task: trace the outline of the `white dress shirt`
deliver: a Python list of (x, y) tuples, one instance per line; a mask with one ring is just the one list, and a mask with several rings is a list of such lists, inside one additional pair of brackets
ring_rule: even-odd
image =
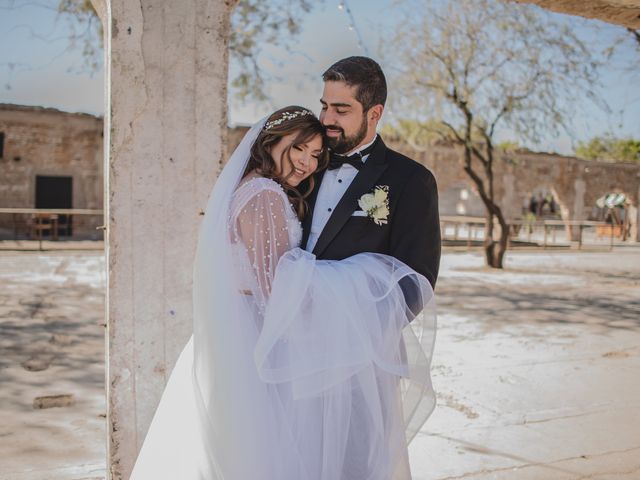
[[(349, 164), (345, 163), (339, 168), (325, 171), (318, 193), (314, 208), (310, 233), (305, 249), (311, 252), (315, 246), (320, 235), (332, 213), (353, 180), (357, 174), (359, 170)], [(349, 155), (359, 152), (370, 146), (377, 139), (377, 133), (372, 141), (349, 153)], [(368, 154), (362, 157), (362, 161), (365, 162), (369, 156)]]

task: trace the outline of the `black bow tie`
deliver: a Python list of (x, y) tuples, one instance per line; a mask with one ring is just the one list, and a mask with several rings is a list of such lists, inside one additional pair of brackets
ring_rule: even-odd
[(329, 170), (340, 168), (344, 164), (350, 164), (359, 171), (364, 165), (362, 158), (367, 155), (373, 150), (377, 143), (377, 138), (371, 145), (364, 149), (349, 156), (341, 155), (332, 152), (331, 155), (328, 167)]

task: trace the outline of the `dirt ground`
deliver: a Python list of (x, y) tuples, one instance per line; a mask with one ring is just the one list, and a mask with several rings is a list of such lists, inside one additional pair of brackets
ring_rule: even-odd
[[(484, 269), (481, 253), (444, 253), (438, 286), (439, 326), (433, 365), (434, 386), (438, 394), (438, 407), (409, 448), (414, 480), (487, 479), (599, 479), (632, 480), (640, 477), (640, 248), (629, 247), (607, 252), (511, 252), (504, 272)], [(104, 478), (106, 449), (104, 333), (104, 257), (100, 251), (33, 252), (2, 250), (0, 254), (0, 480), (71, 480)]]

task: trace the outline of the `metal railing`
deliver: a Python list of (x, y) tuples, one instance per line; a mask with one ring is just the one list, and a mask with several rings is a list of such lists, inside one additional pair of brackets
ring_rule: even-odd
[[(552, 246), (574, 246), (581, 250), (585, 244), (603, 246), (612, 249), (616, 242), (615, 227), (605, 222), (586, 221), (536, 220), (519, 219), (509, 221), (510, 237), (509, 242), (525, 242), (546, 248)], [(53, 238), (55, 231), (55, 226), (51, 223), (45, 228), (36, 228), (32, 230), (34, 218), (44, 215), (50, 215), (52, 222), (57, 215), (77, 216), (103, 216), (104, 211), (97, 209), (52, 209), (30, 208), (0, 208), (0, 214), (12, 214), (13, 236), (17, 240), (20, 228), (32, 232), (38, 232), (39, 247), (42, 248), (42, 230), (47, 230)], [(458, 216), (440, 216), (442, 239), (465, 242), (468, 249), (475, 243), (484, 241), (485, 221), (484, 217)], [(104, 231), (106, 227), (102, 217), (95, 228)]]
[[(522, 242), (543, 247), (566, 246), (582, 249), (585, 245), (612, 248), (617, 243), (616, 226), (603, 222), (568, 220), (535, 220), (520, 219), (508, 221), (510, 231), (509, 242)], [(440, 221), (443, 240), (466, 242), (466, 247), (471, 248), (475, 243), (484, 241), (485, 233), (485, 219), (481, 217), (453, 216), (441, 216)]]
[[(70, 234), (71, 230), (88, 229), (105, 230), (104, 219), (104, 211), (100, 209), (80, 209), (76, 208), (68, 209), (26, 208), (0, 208), (0, 215), (11, 215), (10, 221), (1, 221), (0, 225), (11, 225), (9, 232), (5, 229), (3, 237), (12, 237), (14, 241), (21, 238), (35, 239), (39, 240), (39, 249), (42, 249), (43, 234), (47, 232), (50, 240), (57, 241), (63, 232), (71, 238)], [(74, 217), (86, 217), (88, 216), (99, 216), (100, 218), (92, 222), (84, 221), (73, 221)], [(91, 235), (92, 239), (98, 239), (96, 235)], [(99, 225), (96, 226), (90, 225), (91, 223)]]

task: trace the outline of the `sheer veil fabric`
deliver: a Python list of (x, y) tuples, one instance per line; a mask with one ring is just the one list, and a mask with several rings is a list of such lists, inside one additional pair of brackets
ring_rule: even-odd
[[(200, 228), (193, 272), (193, 333), (175, 365), (138, 456), (131, 479), (242, 480), (410, 480), (407, 447), (436, 406), (429, 372), (436, 326), (434, 293), (427, 279), (393, 257), (365, 252), (341, 261), (317, 260), (314, 255), (300, 248), (301, 227), (281, 185), (267, 178), (242, 178), (252, 146), (267, 118), (252, 126), (234, 152), (212, 190)], [(409, 288), (423, 309), (415, 316), (404, 299)]]

